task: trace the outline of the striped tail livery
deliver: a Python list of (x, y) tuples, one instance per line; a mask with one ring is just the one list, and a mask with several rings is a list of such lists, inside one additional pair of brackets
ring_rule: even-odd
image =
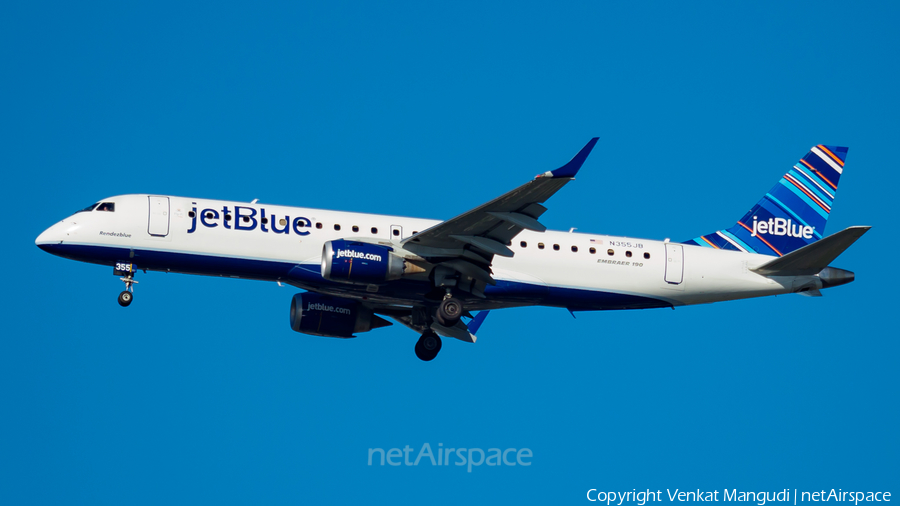
[(759, 253), (779, 257), (812, 243), (822, 238), (843, 169), (848, 148), (822, 145), (817, 145), (810, 150), (763, 198), (732, 227), (683, 242), (712, 248)]

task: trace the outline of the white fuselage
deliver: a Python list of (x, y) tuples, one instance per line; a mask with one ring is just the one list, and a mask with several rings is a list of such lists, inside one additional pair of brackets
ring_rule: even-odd
[[(45, 250), (64, 257), (107, 265), (131, 261), (140, 269), (224, 276), (286, 282), (303, 288), (357, 298), (416, 306), (416, 289), (383, 291), (324, 282), (318, 274), (324, 242), (341, 238), (399, 246), (400, 241), (441, 222), (433, 220), (226, 201), (143, 195), (124, 195), (103, 200), (115, 204), (115, 212), (93, 211), (76, 213), (47, 229), (35, 242)], [(752, 269), (772, 260), (771, 256), (706, 248), (692, 245), (592, 234), (549, 231), (538, 233), (525, 230), (510, 243), (514, 257), (494, 257), (492, 269), (499, 286), (485, 292), (484, 308), (537, 304), (566, 307), (577, 310), (676, 306), (788, 293), (817, 286), (816, 276), (772, 278), (756, 274)], [(427, 281), (427, 276), (409, 280)], [(634, 303), (639, 299), (656, 303)]]

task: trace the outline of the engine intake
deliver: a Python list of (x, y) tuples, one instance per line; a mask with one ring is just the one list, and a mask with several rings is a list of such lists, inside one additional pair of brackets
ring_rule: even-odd
[(391, 280), (398, 279), (413, 268), (417, 273), (425, 270), (411, 264), (407, 265), (405, 260), (392, 252), (392, 248), (368, 243), (340, 240), (335, 240), (324, 243), (321, 270), (321, 274), (326, 279), (343, 283), (364, 284), (382, 283)]
[(391, 325), (391, 323), (375, 315), (372, 310), (353, 300), (327, 296), (309, 292), (294, 295), (291, 305), (290, 314), (290, 323), (292, 330), (306, 334), (328, 337), (353, 338), (355, 332), (367, 332), (373, 329)]

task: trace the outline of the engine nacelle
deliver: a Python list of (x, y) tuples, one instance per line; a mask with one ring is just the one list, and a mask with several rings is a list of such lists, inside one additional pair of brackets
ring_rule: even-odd
[(393, 253), (391, 248), (373, 244), (343, 240), (335, 240), (324, 243), (321, 270), (321, 274), (326, 279), (339, 282), (358, 284), (375, 284), (400, 278), (404, 274), (405, 260)]
[(375, 315), (372, 310), (353, 300), (327, 296), (309, 292), (297, 294), (293, 296), (290, 312), (290, 323), (292, 330), (306, 334), (328, 337), (351, 338), (354, 332), (366, 332), (372, 329), (391, 325), (391, 323)]

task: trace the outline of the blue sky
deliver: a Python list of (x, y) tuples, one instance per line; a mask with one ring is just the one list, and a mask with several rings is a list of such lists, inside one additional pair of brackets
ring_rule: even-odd
[[(0, 9), (0, 151), (7, 201), (0, 377), (0, 500), (4, 504), (311, 503), (583, 502), (587, 489), (852, 489), (897, 491), (900, 474), (895, 267), (898, 240), (893, 208), (898, 134), (898, 6), (885, 2), (861, 6), (840, 2), (645, 4), (597, 2), (495, 4), (473, 3), (152, 3), (6, 3)], [(551, 200), (542, 221), (552, 228), (681, 241), (731, 225), (813, 144), (847, 145), (851, 150), (827, 231), (858, 224), (875, 227), (834, 264), (857, 272), (857, 281), (816, 299), (790, 296), (668, 310), (569, 314), (563, 309), (533, 308), (492, 312), (474, 345), (448, 341), (434, 363), (421, 363), (412, 352), (417, 335), (397, 325), (346, 341), (295, 334), (287, 326), (292, 289), (264, 283), (150, 273), (140, 277), (134, 305), (125, 310), (114, 301), (122, 285), (109, 269), (51, 257), (34, 246), (34, 238), (50, 224), (107, 195), (156, 193), (447, 219), (566, 162), (593, 135), (601, 140), (576, 180)], [(422, 446), (532, 449), (530, 467), (368, 467), (367, 449)]]

